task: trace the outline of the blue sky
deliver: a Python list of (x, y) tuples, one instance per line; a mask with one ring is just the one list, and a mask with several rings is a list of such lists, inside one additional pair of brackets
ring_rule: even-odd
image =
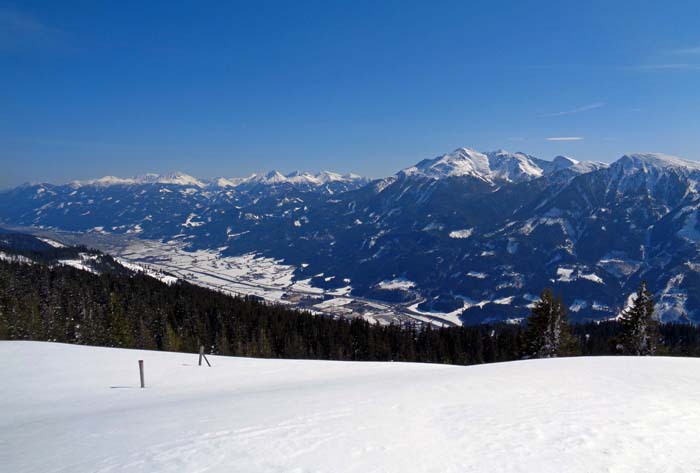
[(549, 159), (561, 153), (584, 159), (611, 161), (628, 151), (659, 151), (700, 160), (700, 2), (694, 1), (439, 1), (161, 2), (26, 1), (0, 2), (0, 188), (26, 181), (66, 181), (71, 179), (181, 170), (200, 177), (235, 176), (268, 169), (353, 172), (378, 177), (463, 145), (482, 150), (503, 148)]

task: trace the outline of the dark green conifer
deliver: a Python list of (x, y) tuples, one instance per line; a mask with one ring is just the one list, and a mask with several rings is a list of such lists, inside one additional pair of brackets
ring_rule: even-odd
[(574, 353), (574, 341), (569, 328), (566, 309), (559, 297), (555, 297), (550, 289), (545, 289), (542, 293), (539, 301), (535, 303), (527, 322), (527, 327), (524, 338), (524, 354), (526, 358), (547, 358), (570, 355)]
[(646, 282), (643, 280), (635, 296), (631, 306), (623, 310), (620, 319), (623, 328), (622, 343), (622, 348), (626, 354), (637, 356), (644, 356), (655, 355), (660, 338), (658, 330), (658, 323), (654, 317), (654, 302), (651, 293), (648, 291)]

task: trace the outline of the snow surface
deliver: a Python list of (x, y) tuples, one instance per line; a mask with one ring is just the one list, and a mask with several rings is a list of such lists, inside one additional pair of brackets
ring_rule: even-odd
[(33, 264), (34, 261), (22, 255), (10, 254), (0, 251), (0, 260), (9, 262), (13, 262), (29, 264)]
[[(214, 367), (197, 367), (197, 355), (86, 347), (34, 342), (0, 342), (0, 356), (5, 362), (0, 369), (0, 457), (1, 470), (15, 473), (36, 472), (377, 472), (687, 472), (699, 470), (697, 427), (700, 423), (700, 360), (683, 358), (648, 358), (606, 357), (539, 360), (467, 367), (398, 363), (362, 363), (209, 357)], [(144, 359), (147, 389), (138, 389), (138, 359)]]
[(66, 259), (58, 260), (58, 263), (64, 265), (74, 267), (74, 268), (93, 273), (98, 275), (98, 272), (92, 267), (90, 262), (96, 260), (97, 256), (84, 253), (79, 253), (80, 259)]
[(412, 281), (405, 278), (397, 278), (390, 280), (384, 280), (380, 282), (376, 285), (379, 289), (388, 290), (408, 290), (412, 289), (416, 287), (416, 283)]
[(67, 246), (57, 241), (47, 238), (37, 237), (37, 239), (55, 248), (64, 248)]
[(449, 237), (455, 239), (465, 239), (470, 237), (473, 233), (473, 228), (467, 228), (469, 229), (455, 230), (454, 230), (449, 233)]
[[(352, 296), (352, 303), (341, 305), (326, 304), (322, 310), (314, 306), (327, 297), (349, 296), (353, 289), (350, 279), (343, 279), (344, 286), (327, 289), (313, 286), (311, 277), (296, 279), (294, 275), (296, 267), (277, 260), (252, 253), (236, 256), (225, 256), (220, 253), (224, 249), (189, 251), (185, 241), (177, 240), (166, 242), (136, 238), (127, 238), (117, 241), (110, 239), (91, 239), (89, 244), (117, 258), (119, 262), (132, 269), (140, 271), (169, 283), (180, 279), (232, 295), (253, 295), (274, 303), (291, 304), (298, 308), (335, 317), (366, 317), (383, 324), (412, 320), (427, 321), (425, 317), (415, 313), (405, 304), (386, 303)], [(308, 268), (308, 263), (301, 263), (301, 268)], [(315, 277), (323, 277), (322, 272)], [(432, 315), (439, 318), (439, 314)]]
[(156, 279), (169, 285), (171, 285), (177, 282), (178, 278), (152, 269), (145, 265), (140, 264), (132, 263), (120, 258), (116, 258), (116, 261), (123, 266), (133, 271), (139, 272)]

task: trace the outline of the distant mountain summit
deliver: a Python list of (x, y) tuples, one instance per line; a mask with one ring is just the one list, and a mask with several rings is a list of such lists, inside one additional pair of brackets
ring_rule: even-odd
[(77, 188), (87, 186), (104, 186), (127, 185), (162, 184), (168, 184), (182, 186), (193, 186), (201, 188), (206, 187), (206, 183), (182, 172), (176, 172), (168, 174), (160, 174), (150, 173), (140, 176), (132, 178), (122, 178), (111, 176), (106, 176), (98, 179), (83, 181), (73, 181), (71, 185)]
[(552, 161), (543, 160), (520, 152), (514, 153), (503, 150), (482, 153), (469, 148), (459, 148), (452, 152), (432, 159), (424, 160), (415, 165), (401, 171), (399, 175), (403, 177), (421, 177), (433, 179), (470, 176), (492, 184), (499, 183), (516, 183), (539, 178), (556, 171), (567, 169), (577, 173), (587, 172), (605, 166), (599, 163), (581, 163), (571, 158), (558, 156)]

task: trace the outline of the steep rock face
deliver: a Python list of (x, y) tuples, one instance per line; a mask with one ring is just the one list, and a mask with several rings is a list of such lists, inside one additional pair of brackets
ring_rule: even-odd
[[(71, 185), (26, 185), (0, 195), (0, 220), (6, 224), (56, 227), (69, 230), (138, 235), (143, 238), (184, 241), (191, 249), (217, 248), (227, 256), (253, 252), (281, 259), (297, 267), (297, 279), (315, 278), (313, 283), (328, 286), (351, 280), (352, 294), (389, 301), (415, 302), (418, 311), (459, 312), (466, 323), (523, 317), (542, 288), (550, 286), (564, 297), (574, 319), (616, 317), (639, 282), (646, 278), (657, 295), (661, 316), (666, 320), (700, 320), (700, 230), (699, 163), (659, 154), (628, 154), (610, 165), (580, 162), (560, 155), (550, 162), (526, 154), (501, 151), (482, 153), (464, 147), (453, 152), (417, 163), (388, 178), (371, 182), (353, 175), (293, 173), (286, 175), (276, 172), (247, 178), (204, 181), (183, 175), (127, 180), (112, 178)], [(407, 281), (398, 286), (385, 281)]]

